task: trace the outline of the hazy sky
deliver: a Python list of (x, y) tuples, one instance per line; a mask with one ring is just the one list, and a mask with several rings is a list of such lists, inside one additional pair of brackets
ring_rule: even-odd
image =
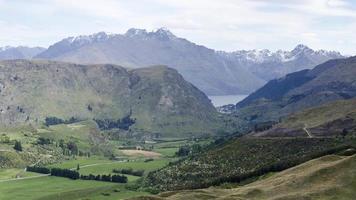
[(65, 37), (104, 31), (118, 33), (123, 33), (131, 27), (144, 28), (149, 30), (160, 27), (166, 27), (178, 36), (186, 38), (194, 42), (214, 49), (231, 51), (241, 49), (291, 49), (297, 44), (302, 43), (316, 49), (338, 50), (345, 54), (356, 54), (356, 0), (216, 0), (0, 0), (0, 46), (13, 45), (47, 46)]

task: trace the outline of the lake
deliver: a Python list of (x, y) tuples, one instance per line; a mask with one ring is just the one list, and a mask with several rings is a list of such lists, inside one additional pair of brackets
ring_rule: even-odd
[(212, 102), (215, 107), (216, 107), (229, 104), (235, 104), (242, 100), (249, 95), (223, 95), (221, 96), (209, 96), (209, 98)]

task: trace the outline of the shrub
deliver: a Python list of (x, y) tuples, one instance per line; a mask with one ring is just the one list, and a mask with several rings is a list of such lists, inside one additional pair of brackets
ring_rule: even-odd
[(22, 147), (21, 142), (16, 140), (14, 145), (14, 149), (17, 151), (22, 151)]
[(51, 172), (52, 171), (48, 168), (44, 167), (28, 166), (27, 168), (26, 166), (26, 171), (34, 172), (39, 173), (46, 174), (50, 174)]

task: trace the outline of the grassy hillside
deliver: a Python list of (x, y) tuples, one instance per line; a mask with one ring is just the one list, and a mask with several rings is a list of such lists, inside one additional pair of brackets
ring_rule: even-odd
[(261, 175), (271, 171), (279, 171), (317, 157), (323, 155), (345, 148), (345, 145), (355, 145), (355, 141), (353, 141), (331, 138), (317, 138), (311, 139), (307, 138), (291, 139), (261, 139), (239, 138), (222, 145), (214, 147), (199, 154), (194, 155), (157, 171), (150, 173), (146, 180), (146, 186), (156, 188), (160, 190), (173, 190), (199, 188), (207, 187), (221, 184), (225, 182), (239, 182), (248, 178)]
[(114, 200), (126, 198), (141, 195), (146, 195), (149, 193), (126, 190), (125, 185), (121, 184), (106, 182), (95, 181), (79, 180), (70, 180), (66, 178), (52, 177), (41, 177), (37, 178), (5, 182), (0, 182), (0, 199), (5, 200), (25, 200), (29, 199), (34, 200), (46, 200), (50, 199), (55, 200), (76, 200), (80, 199), (95, 200)]
[(178, 136), (183, 135), (187, 136), (213, 133), (219, 128), (217, 112), (206, 95), (191, 84), (185, 81), (176, 70), (161, 66), (130, 70), (114, 65), (79, 65), (59, 62), (15, 60), (13, 61), (0, 61), (0, 93), (2, 97), (0, 104), (0, 124), (1, 128), (24, 125), (37, 126), (42, 124), (46, 117), (55, 117), (67, 120), (73, 117), (80, 120), (97, 119), (106, 119), (114, 122), (125, 117), (129, 117), (136, 122), (129, 128), (135, 133), (144, 134)]
[(261, 88), (236, 105), (237, 109), (234, 114), (245, 120), (257, 122), (275, 120), (273, 121), (278, 121), (280, 117), (286, 116), (292, 113), (300, 111), (304, 109), (310, 108), (338, 100), (344, 100), (356, 97), (356, 89), (355, 84), (356, 78), (356, 57), (352, 57), (344, 59), (331, 60), (315, 67), (313, 70), (305, 70), (289, 74), (282, 78), (271, 81)]
[(312, 136), (340, 136), (344, 133), (349, 135), (356, 132), (356, 99), (351, 99), (349, 100), (343, 100), (337, 101), (320, 106), (309, 109), (304, 110), (291, 115), (281, 120), (281, 122), (275, 125), (271, 129), (261, 132), (254, 133), (251, 135), (258, 136), (272, 136), (276, 137), (287, 136), (298, 136), (307, 137), (308, 135), (304, 129), (306, 128)]
[(272, 175), (241, 187), (234, 187), (229, 189), (217, 188), (213, 188), (162, 193), (158, 196), (144, 197), (135, 199), (149, 199), (153, 200), (166, 199), (239, 199), (261, 200), (259, 199), (270, 200), (280, 200), (284, 199), (293, 200), (307, 199), (330, 200), (338, 199), (347, 200), (352, 200), (356, 195), (356, 156), (346, 156), (328, 155), (302, 164), (297, 166)]

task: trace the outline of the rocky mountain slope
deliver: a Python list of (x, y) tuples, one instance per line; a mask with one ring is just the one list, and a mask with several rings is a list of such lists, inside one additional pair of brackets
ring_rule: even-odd
[(237, 104), (235, 114), (250, 120), (254, 120), (265, 121), (274, 120), (278, 121), (281, 116), (286, 116), (291, 113), (337, 100), (356, 98), (356, 57), (349, 57), (351, 58), (331, 60), (317, 66), (311, 70), (305, 70), (289, 74), (282, 78), (273, 80), (269, 82), (264, 86)]
[(0, 60), (20, 59), (28, 59), (32, 58), (47, 49), (40, 47), (29, 47), (21, 46), (15, 47), (7, 46), (5, 47), (0, 47)]
[(1, 127), (14, 126), (25, 124), (38, 125), (43, 124), (46, 117), (56, 117), (67, 121), (72, 117), (82, 120), (89, 119), (106, 119), (114, 121), (128, 117), (136, 122), (129, 128), (138, 132), (144, 132), (166, 135), (184, 135), (212, 133), (216, 126), (217, 114), (215, 109), (206, 95), (184, 79), (176, 70), (162, 66), (129, 70), (115, 65), (82, 65), (50, 61), (39, 61), (13, 60), (0, 62), (0, 123)]
[(302, 69), (310, 68), (329, 59), (343, 57), (337, 52), (331, 52), (323, 50), (315, 51), (303, 45), (298, 45), (292, 52), (284, 51), (271, 52), (267, 50), (235, 51), (231, 53), (215, 51), (200, 45), (195, 44), (185, 39), (176, 36), (166, 29), (162, 28), (155, 31), (149, 32), (143, 29), (130, 29), (124, 34), (111, 34), (100, 32), (92, 35), (88, 35), (66, 38), (52, 45), (45, 51), (35, 57), (39, 59), (47, 59), (80, 63), (111, 63), (134, 68), (139, 67), (153, 65), (165, 65), (177, 69), (183, 76), (187, 80), (195, 85), (204, 92), (209, 95), (240, 94), (247, 94), (252, 92), (264, 84), (266, 80), (282, 76), (287, 73), (296, 71)]

